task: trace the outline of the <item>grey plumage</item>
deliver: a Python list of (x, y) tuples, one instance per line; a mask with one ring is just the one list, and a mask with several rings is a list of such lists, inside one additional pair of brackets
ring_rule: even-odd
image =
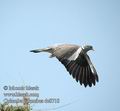
[(30, 52), (38, 53), (41, 52), (46, 52), (51, 53), (50, 58), (53, 57), (55, 57), (62, 63), (73, 78), (76, 79), (77, 83), (78, 82), (78, 80), (81, 85), (84, 84), (85, 88), (88, 84), (91, 88), (91, 86), (96, 84), (96, 80), (97, 82), (99, 81), (98, 76), (96, 70), (91, 61), (88, 55), (87, 56), (87, 52), (90, 50), (93, 50), (93, 47), (89, 45), (84, 46), (82, 47), (77, 45), (71, 44), (62, 44), (60, 45), (56, 45), (41, 49), (39, 49), (31, 50)]

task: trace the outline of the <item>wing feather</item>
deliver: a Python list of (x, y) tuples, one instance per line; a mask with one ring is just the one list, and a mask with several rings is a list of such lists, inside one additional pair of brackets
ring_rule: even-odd
[(91, 87), (92, 86), (90, 74), (89, 66), (87, 66), (87, 75), (88, 85)]
[(70, 60), (66, 59), (65, 55), (61, 58), (62, 59), (58, 58), (59, 60), (65, 67), (72, 77), (76, 79), (77, 83), (78, 82), (78, 80), (81, 85), (84, 84), (85, 88), (88, 84), (91, 88), (92, 84), (95, 85), (96, 83), (97, 80), (98, 82), (98, 76), (96, 71), (93, 65), (91, 68), (91, 64), (92, 64), (88, 55), (87, 54), (88, 59), (87, 57), (86, 59), (86, 55), (82, 54), (79, 54), (79, 57), (75, 60)]
[(79, 81), (82, 86), (82, 84), (83, 72), (83, 67), (81, 67), (79, 75)]
[(73, 78), (77, 78), (77, 74), (78, 76), (80, 66), (78, 65), (73, 75)]
[(81, 67), (79, 65), (79, 67), (76, 73), (76, 79), (77, 83), (79, 81), (79, 77), (80, 73), (79, 75)]
[(77, 69), (78, 65), (79, 64), (75, 64), (74, 69), (73, 67), (71, 74), (72, 72), (73, 79), (75, 77), (75, 73)]
[(88, 83), (87, 78), (88, 74), (87, 73), (87, 67), (85, 67), (85, 71), (84, 84), (85, 88), (86, 87)]

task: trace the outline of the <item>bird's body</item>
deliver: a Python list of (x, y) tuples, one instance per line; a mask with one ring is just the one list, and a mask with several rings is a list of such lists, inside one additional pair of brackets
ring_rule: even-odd
[(56, 57), (66, 68), (69, 73), (74, 77), (72, 78), (75, 78), (77, 82), (79, 81), (81, 85), (84, 84), (85, 88), (88, 84), (91, 88), (92, 84), (95, 85), (96, 81), (98, 81), (98, 76), (96, 71), (88, 55), (87, 56), (87, 51), (92, 50), (93, 50), (92, 46), (87, 45), (82, 47), (83, 46), (80, 46), (72, 44), (62, 44), (60, 45), (54, 45), (46, 48), (40, 49), (31, 50), (31, 52), (37, 53), (40, 52), (46, 52), (51, 53), (50, 58), (52, 57)]

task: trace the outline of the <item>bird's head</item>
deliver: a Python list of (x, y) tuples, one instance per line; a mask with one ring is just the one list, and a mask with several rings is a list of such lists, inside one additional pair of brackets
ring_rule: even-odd
[(93, 46), (89, 45), (86, 45), (82, 47), (85, 53), (86, 52), (90, 50), (93, 50), (94, 52)]

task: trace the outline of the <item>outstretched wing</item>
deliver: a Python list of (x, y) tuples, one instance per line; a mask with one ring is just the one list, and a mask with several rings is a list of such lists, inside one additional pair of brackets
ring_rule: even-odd
[(70, 74), (71, 75), (72, 75), (75, 80), (76, 78), (77, 83), (79, 81), (81, 85), (84, 84), (85, 88), (88, 84), (91, 88), (92, 84), (95, 85), (97, 80), (98, 83), (98, 76), (96, 71), (92, 63), (91, 62), (91, 61), (88, 55), (81, 52), (80, 53), (79, 55), (76, 59), (75, 61), (73, 57), (73, 60), (68, 59), (70, 58), (66, 59), (67, 58), (63, 59), (65, 58), (58, 58), (59, 61), (65, 66), (67, 70)]

